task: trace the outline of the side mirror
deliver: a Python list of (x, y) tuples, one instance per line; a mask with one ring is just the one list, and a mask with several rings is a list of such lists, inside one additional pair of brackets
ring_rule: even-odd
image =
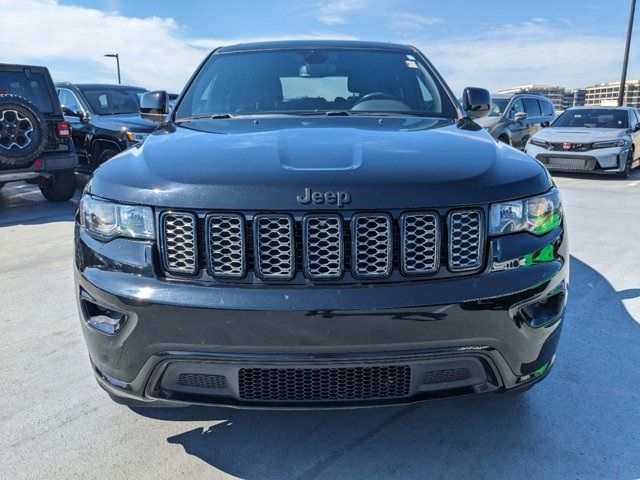
[(474, 87), (468, 87), (464, 89), (462, 101), (464, 108), (471, 119), (477, 119), (488, 115), (491, 109), (491, 96), (488, 90)]
[(514, 117), (514, 121), (517, 122), (521, 122), (527, 118), (527, 113), (523, 112), (517, 112)]
[(634, 128), (633, 131), (636, 132), (640, 131), (640, 123), (637, 123)]
[(151, 92), (147, 92), (142, 95), (140, 101), (140, 114), (142, 118), (158, 123), (162, 123), (164, 120), (168, 112), (168, 95), (166, 91), (155, 91)]
[(62, 106), (62, 112), (64, 116), (66, 116), (82, 118), (84, 115), (82, 111), (75, 111), (65, 106)]

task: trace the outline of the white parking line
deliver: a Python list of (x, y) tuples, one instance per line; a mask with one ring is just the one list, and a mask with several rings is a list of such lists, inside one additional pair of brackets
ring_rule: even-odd
[(640, 180), (636, 181), (634, 181), (629, 183), (624, 186), (628, 187), (633, 187), (639, 185), (640, 185)]

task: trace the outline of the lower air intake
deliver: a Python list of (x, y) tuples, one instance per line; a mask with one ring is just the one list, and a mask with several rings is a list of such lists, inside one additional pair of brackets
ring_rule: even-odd
[(320, 368), (240, 368), (239, 377), (240, 397), (245, 400), (268, 401), (347, 401), (407, 397), (410, 392), (411, 368), (407, 365), (393, 365), (389, 366), (342, 367)]
[(215, 375), (191, 373), (181, 373), (178, 378), (178, 384), (187, 387), (192, 387), (214, 389), (222, 389), (226, 388), (226, 377), (219, 375)]
[(423, 379), (423, 384), (435, 384), (452, 382), (465, 380), (471, 377), (471, 373), (469, 369), (465, 368), (456, 368), (452, 369), (445, 369), (425, 372)]

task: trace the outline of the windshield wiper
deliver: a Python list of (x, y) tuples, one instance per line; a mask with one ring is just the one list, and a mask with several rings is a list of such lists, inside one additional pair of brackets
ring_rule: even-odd
[(420, 112), (406, 111), (407, 112), (385, 111), (368, 111), (346, 110), (332, 110), (328, 111), (308, 112), (301, 113), (302, 115), (309, 116), (313, 115), (324, 116), (407, 116), (430, 117), (440, 117), (443, 115), (433, 115)]
[(199, 120), (208, 119), (229, 119), (234, 117), (230, 114), (226, 113), (213, 113), (215, 114), (210, 114), (196, 115), (184, 117), (176, 120), (176, 123), (195, 121)]

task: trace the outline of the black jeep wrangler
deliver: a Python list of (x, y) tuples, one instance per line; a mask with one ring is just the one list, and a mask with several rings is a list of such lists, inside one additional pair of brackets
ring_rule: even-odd
[(97, 169), (80, 203), (75, 234), (76, 293), (83, 331), (97, 381), (116, 399), (150, 405), (175, 402), (252, 407), (329, 407), (391, 404), (489, 392), (524, 391), (546, 376), (554, 362), (567, 296), (569, 254), (559, 193), (546, 169), (536, 160), (496, 140), (472, 120), (488, 113), (492, 102), (488, 91), (471, 87), (464, 91), (464, 110), (429, 61), (416, 48), (381, 43), (298, 41), (231, 46), (218, 49), (204, 61), (169, 114), (166, 92), (149, 92), (141, 98), (142, 113), (163, 123), (139, 146), (131, 148)]
[(0, 64), (0, 188), (7, 182), (35, 179), (44, 197), (51, 201), (56, 202), (69, 200), (74, 194), (76, 186), (74, 170), (77, 164), (77, 158), (71, 138), (71, 127), (64, 119), (51, 76), (45, 67)]

